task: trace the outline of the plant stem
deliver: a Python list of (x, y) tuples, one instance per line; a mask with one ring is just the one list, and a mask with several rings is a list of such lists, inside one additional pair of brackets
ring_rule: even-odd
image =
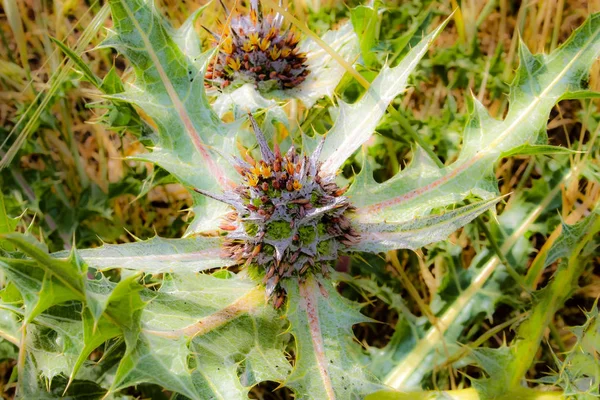
[(585, 246), (600, 230), (600, 215), (596, 214), (587, 234), (577, 244), (566, 262), (560, 264), (550, 284), (541, 294), (532, 311), (530, 318), (523, 322), (519, 328), (516, 341), (512, 349), (513, 358), (507, 370), (512, 372), (508, 384), (509, 389), (517, 388), (521, 385), (521, 381), (534, 361), (540, 342), (546, 329), (552, 320), (556, 311), (563, 305), (577, 285), (578, 280), (586, 264), (579, 256)]

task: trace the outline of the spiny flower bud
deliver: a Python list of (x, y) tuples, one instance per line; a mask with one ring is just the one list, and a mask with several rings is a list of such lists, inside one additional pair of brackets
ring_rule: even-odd
[(214, 59), (208, 65), (206, 79), (215, 85), (225, 88), (231, 85), (236, 86), (247, 82), (254, 83), (259, 90), (287, 89), (295, 87), (304, 81), (309, 72), (306, 65), (306, 55), (300, 52), (298, 46), (299, 36), (292, 29), (282, 30), (283, 19), (281, 15), (272, 13), (263, 16), (257, 0), (250, 0), (250, 14), (232, 18), (229, 27), (221, 27), (221, 35), (213, 34), (216, 43), (219, 47)]
[[(297, 154), (293, 146), (283, 157), (279, 151), (272, 152), (254, 119), (250, 116), (262, 156), (261, 161), (234, 159), (244, 183), (221, 195), (199, 192), (231, 205), (233, 209), (222, 226), (226, 239), (223, 256), (236, 260), (238, 264), (249, 267), (254, 276), (258, 276), (266, 286), (267, 295), (271, 296), (274, 306), (281, 305), (286, 294), (280, 284), (281, 280), (293, 277), (303, 278), (308, 273), (326, 274), (332, 264), (337, 260), (339, 252), (359, 241), (359, 236), (352, 226), (348, 213), (354, 210), (347, 197), (340, 196), (341, 190), (335, 183), (335, 175), (323, 176), (320, 172), (319, 156), (322, 143), (311, 156)], [(230, 229), (232, 225), (238, 226), (235, 230)]]

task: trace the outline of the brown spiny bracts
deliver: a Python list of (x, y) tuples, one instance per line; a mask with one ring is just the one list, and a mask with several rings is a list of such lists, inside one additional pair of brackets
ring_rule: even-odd
[(319, 172), (320, 164), (318, 160), (321, 146), (310, 156), (298, 154), (292, 146), (286, 154), (281, 154), (277, 146), (272, 152), (255, 121), (251, 118), (263, 160), (256, 160), (247, 155), (242, 159), (235, 159), (234, 164), (237, 170), (241, 174), (243, 183), (232, 190), (220, 195), (200, 192), (231, 205), (233, 210), (222, 220), (221, 229), (226, 233), (225, 256), (233, 259), (249, 268), (266, 286), (267, 293), (278, 308), (286, 297), (280, 283), (283, 279), (303, 276), (310, 273), (327, 274), (330, 267), (337, 259), (339, 253), (360, 240), (347, 215), (354, 209), (334, 181), (335, 176), (322, 176)]
[(290, 29), (282, 30), (282, 15), (271, 13), (263, 15), (257, 0), (251, 0), (250, 5), (250, 11), (248, 15), (232, 17), (229, 27), (220, 28), (221, 35), (214, 34), (215, 44), (220, 46), (214, 58), (209, 63), (206, 75), (207, 82), (223, 89), (233, 84), (233, 87), (249, 82), (254, 84), (259, 90), (266, 91), (277, 89), (286, 89), (295, 87), (304, 81), (309, 72), (306, 63), (306, 55), (300, 52), (298, 47), (299, 35)]

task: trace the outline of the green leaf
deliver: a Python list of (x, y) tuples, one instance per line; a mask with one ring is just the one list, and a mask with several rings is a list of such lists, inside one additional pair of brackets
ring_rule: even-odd
[[(199, 236), (179, 239), (168, 239), (157, 237), (144, 241), (116, 245), (106, 244), (97, 248), (78, 250), (78, 254), (90, 265), (101, 270), (116, 268), (125, 268), (155, 274), (159, 273), (172, 272), (186, 273), (232, 265), (234, 260), (221, 257), (221, 249), (222, 239), (215, 237), (206, 237)], [(54, 254), (55, 258), (67, 256), (64, 252)]]
[(109, 94), (115, 94), (120, 93), (124, 91), (124, 87), (122, 82), (116, 71), (115, 67), (113, 65), (104, 77), (101, 83), (100, 87), (104, 93)]
[(165, 279), (158, 293), (144, 292), (150, 301), (142, 313), (143, 329), (135, 348), (124, 357), (118, 369), (111, 392), (143, 382), (155, 383), (193, 399), (219, 398), (228, 399), (246, 399), (249, 387), (262, 380), (283, 381), (291, 368), (284, 355), (284, 338), (281, 334), (282, 324), (272, 307), (265, 302), (264, 291), (248, 280), (237, 278), (221, 279), (206, 275), (175, 275)]
[(78, 291), (73, 289), (50, 270), (47, 270), (41, 267), (34, 261), (18, 259), (0, 259), (0, 266), (6, 275), (19, 291), (23, 300), (25, 307), (25, 322), (29, 322), (44, 311), (53, 306), (59, 304), (72, 300), (82, 300), (82, 294)]
[(289, 297), (286, 315), (290, 323), (289, 331), (294, 336), (296, 347), (296, 364), (285, 385), (293, 389), (298, 399), (353, 399), (360, 398), (382, 387), (361, 364), (359, 359), (361, 350), (353, 340), (352, 325), (369, 320), (358, 311), (358, 305), (351, 303), (339, 295), (330, 280), (309, 276), (306, 280), (298, 283), (291, 281), (284, 282)]
[(23, 235), (19, 234), (10, 234), (4, 236), (6, 240), (34, 259), (32, 260), (4, 258), (0, 260), (0, 266), (19, 290), (25, 303), (25, 322), (29, 322), (44, 311), (53, 306), (71, 300), (78, 300), (83, 301), (85, 297), (85, 276), (87, 269), (76, 257), (72, 257), (67, 260), (56, 260), (51, 257)]
[[(504, 120), (496, 120), (490, 117), (483, 105), (473, 98), (474, 105), (470, 120), (465, 129), (462, 149), (457, 160), (452, 164), (441, 169), (433, 167), (430, 161), (426, 161), (425, 166), (421, 167), (422, 157), (415, 157), (410, 167), (400, 172), (391, 179), (380, 184), (375, 183), (370, 176), (358, 180), (364, 184), (351, 188), (347, 195), (352, 197), (357, 207), (358, 219), (365, 222), (403, 222), (419, 215), (426, 215), (430, 210), (458, 202), (472, 194), (488, 199), (496, 197), (497, 189), (492, 168), (495, 161), (504, 154), (527, 143), (537, 144), (545, 140), (545, 128), (549, 112), (564, 93), (580, 90), (582, 80), (587, 77), (591, 66), (600, 52), (600, 14), (594, 14), (577, 30), (565, 44), (547, 56), (532, 56), (522, 42), (520, 48), (520, 65), (515, 79), (511, 86), (509, 110)], [(427, 170), (423, 176), (417, 176), (415, 171), (421, 169)]]
[(336, 174), (341, 165), (364, 143), (370, 138), (380, 120), (383, 116), (387, 107), (394, 98), (405, 90), (408, 78), (433, 41), (445, 26), (445, 22), (433, 32), (427, 36), (405, 56), (403, 60), (395, 68), (384, 67), (378, 76), (372, 83), (370, 87), (359, 101), (351, 105), (341, 101), (339, 105), (339, 114), (333, 126), (327, 134), (320, 158), (324, 162), (321, 168), (322, 174)]
[[(418, 319), (406, 310), (400, 310), (400, 317), (394, 333), (388, 345), (384, 349), (373, 352), (370, 368), (388, 385), (398, 390), (406, 391), (419, 390), (424, 377), (462, 349), (457, 344), (462, 340), (466, 328), (483, 317), (492, 316), (498, 301), (511, 295), (518, 296), (518, 288), (508, 274), (505, 267), (497, 256), (493, 256), (487, 249), (481, 250), (469, 265), (464, 264), (461, 247), (442, 242), (427, 250), (432, 251), (440, 247), (449, 255), (442, 259), (446, 269), (442, 283), (430, 305), (431, 309), (438, 321), (438, 325), (432, 325), (424, 318)], [(541, 210), (546, 210), (548, 204), (560, 194), (561, 188), (565, 181), (559, 180), (534, 202), (521, 199), (511, 202), (498, 218), (500, 223), (508, 237), (502, 239), (501, 250), (506, 257), (515, 260), (513, 265), (522, 266), (527, 265), (528, 256), (532, 250), (527, 239), (530, 234), (539, 232), (541, 225), (533, 224)], [(553, 214), (550, 208), (547, 213)], [(537, 191), (533, 189), (529, 193)]]
[(436, 215), (427, 216), (401, 223), (381, 223), (377, 224), (361, 223), (355, 225), (360, 233), (360, 242), (349, 249), (352, 251), (365, 251), (373, 253), (382, 252), (397, 249), (411, 249), (415, 250), (428, 244), (445, 239), (453, 232), (470, 222), (482, 213), (492, 208), (501, 198), (478, 202)]
[(110, 6), (114, 23), (114, 32), (103, 42), (103, 47), (113, 47), (127, 58), (132, 64), (136, 77), (135, 83), (127, 83), (125, 93), (112, 95), (112, 99), (131, 102), (142, 109), (156, 125), (159, 139), (152, 153), (138, 157), (155, 163), (172, 173), (184, 184), (208, 190), (227, 186), (228, 176), (234, 176), (234, 172), (214, 149), (224, 150), (227, 130), (208, 104), (204, 89), (204, 68), (208, 55), (201, 55), (192, 36), (192, 20), (184, 25), (179, 32), (174, 31), (157, 12), (152, 2), (144, 0), (110, 0)]
[(27, 353), (31, 356), (39, 376), (50, 382), (57, 376), (69, 374), (74, 366), (80, 352), (84, 345), (81, 321), (81, 306), (72, 302), (50, 308), (45, 314), (38, 315), (33, 323), (29, 323), (25, 328), (27, 333), (25, 344)]
[[(600, 212), (596, 210), (574, 228), (575, 232), (583, 228), (585, 232), (575, 244), (568, 245), (574, 234), (568, 230), (562, 230), (567, 239), (555, 243), (553, 247), (557, 247), (560, 251), (552, 252), (556, 258), (564, 256), (549, 285), (537, 292), (534, 298), (534, 305), (528, 318), (520, 325), (514, 342), (510, 348), (512, 357), (510, 364), (507, 369), (508, 375), (504, 387), (513, 388), (518, 386), (534, 360), (536, 352), (546, 328), (551, 321), (555, 314), (578, 286), (578, 281), (586, 265), (590, 260), (590, 252), (586, 251), (587, 244), (594, 241), (600, 229)], [(487, 387), (488, 381), (479, 383)], [(565, 251), (565, 248), (570, 248), (570, 251)], [(592, 247), (597, 247), (596, 242)]]
[(600, 351), (600, 319), (599, 315), (598, 302), (596, 301), (591, 311), (586, 312), (586, 321), (583, 325), (571, 328), (571, 330), (577, 339), (576, 342), (569, 351), (563, 361), (559, 360), (556, 356), (558, 374), (542, 378), (542, 382), (562, 387), (567, 395), (582, 398), (586, 395), (591, 399), (600, 397), (600, 365), (598, 364), (597, 355)]
[(576, 224), (570, 225), (566, 223), (562, 222), (562, 230), (560, 235), (549, 250), (544, 263), (544, 267), (547, 267), (559, 259), (571, 256), (581, 245), (582, 240), (588, 235), (592, 229), (599, 229), (593, 227), (600, 215), (600, 210), (596, 209), (593, 213)]
[[(10, 218), (7, 213), (4, 200), (4, 196), (0, 191), (0, 235), (11, 233), (14, 232), (18, 222), (18, 218)], [(0, 250), (9, 251), (14, 251), (14, 246), (8, 243), (0, 236)]]
[(86, 308), (82, 314), (83, 332), (83, 340), (84, 344), (70, 374), (69, 383), (73, 381), (82, 365), (96, 348), (110, 339), (123, 335), (127, 346), (128, 351), (132, 351), (136, 346), (139, 334), (141, 314), (145, 304), (140, 297), (140, 292), (143, 288), (137, 281), (140, 277), (132, 274), (115, 285), (104, 279), (95, 281), (94, 292), (104, 295), (105, 299), (95, 302), (104, 305), (101, 309), (95, 310), (91, 307)]

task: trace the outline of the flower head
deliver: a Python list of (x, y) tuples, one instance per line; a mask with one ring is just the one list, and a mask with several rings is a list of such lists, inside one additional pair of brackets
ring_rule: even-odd
[(232, 209), (224, 218), (221, 229), (227, 233), (223, 256), (252, 269), (256, 276), (260, 276), (276, 306), (280, 306), (285, 297), (285, 292), (279, 284), (281, 280), (294, 276), (302, 278), (305, 274), (314, 273), (327, 274), (330, 266), (338, 257), (339, 252), (359, 241), (359, 235), (352, 226), (348, 215), (354, 210), (347, 197), (343, 195), (345, 191), (337, 186), (334, 174), (322, 174), (319, 159), (321, 146), (310, 156), (298, 153), (293, 146), (283, 155), (276, 145), (273, 152), (268, 145), (262, 132), (252, 117), (250, 116), (263, 159), (257, 160), (246, 154), (245, 160), (235, 158), (235, 167), (242, 177), (242, 184), (220, 195), (197, 191), (231, 205)]
[(206, 74), (206, 79), (222, 88), (238, 86), (245, 83), (252, 83), (260, 90), (283, 89), (294, 88), (304, 81), (309, 73), (306, 63), (306, 54), (300, 51), (298, 45), (300, 38), (292, 29), (282, 30), (282, 15), (271, 13), (264, 16), (257, 0), (251, 0), (249, 14), (233, 17), (229, 26), (222, 29), (222, 35), (214, 35), (216, 43), (219, 47), (213, 60), (209, 63)]

